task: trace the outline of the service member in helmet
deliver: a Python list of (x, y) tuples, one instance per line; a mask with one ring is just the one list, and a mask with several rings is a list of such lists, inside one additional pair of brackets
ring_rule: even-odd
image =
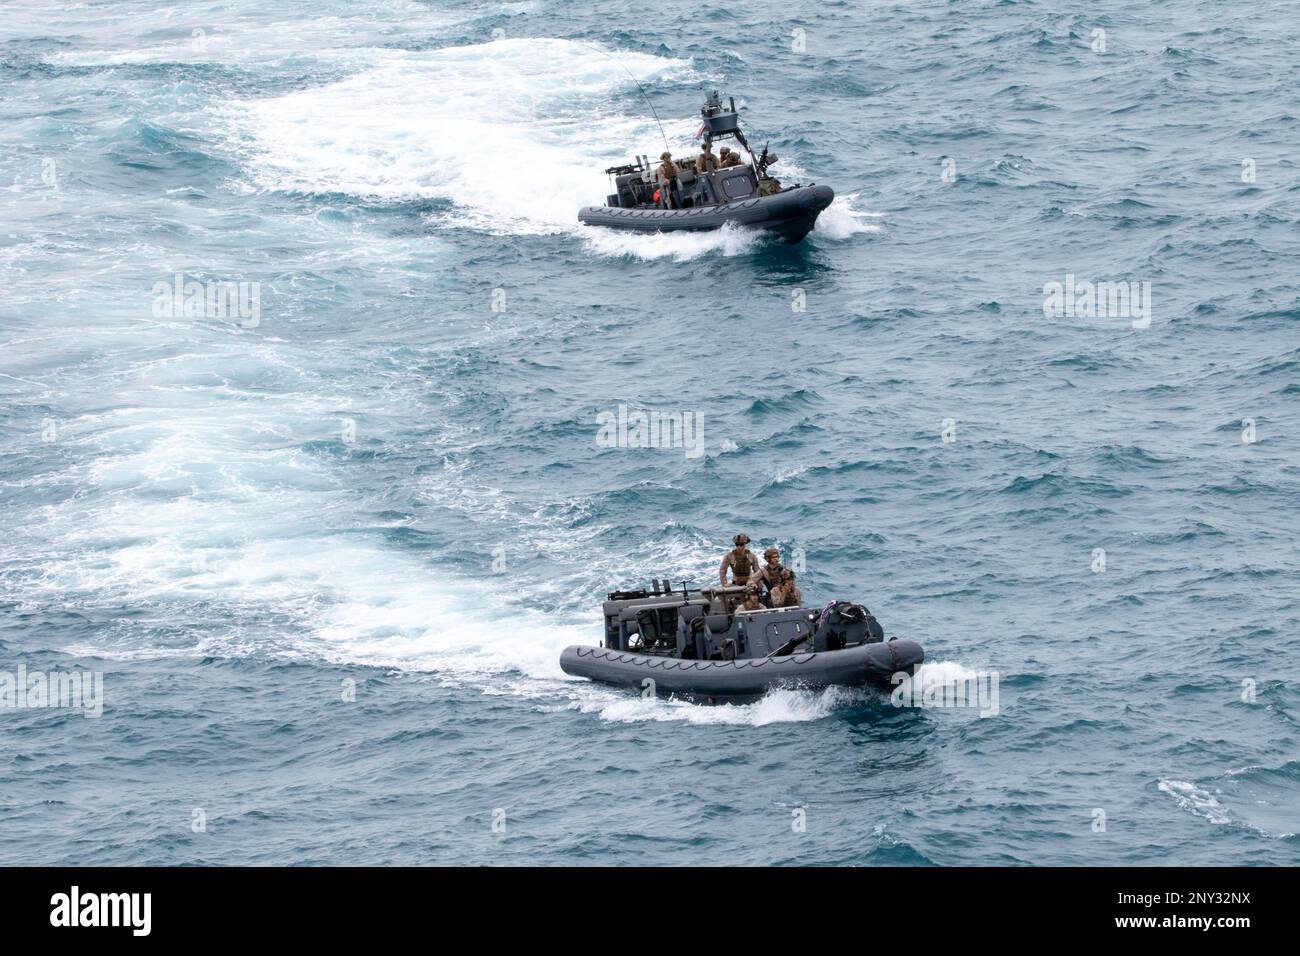
[(765, 564), (757, 572), (753, 580), (755, 584), (759, 589), (762, 599), (767, 606), (773, 606), (771, 596), (773, 591), (781, 583), (785, 569), (780, 562), (780, 553), (777, 547), (769, 547), (764, 552)]
[(745, 599), (738, 609), (745, 611), (759, 611), (767, 609), (760, 599), (757, 588), (750, 586), (746, 592)]
[(699, 156), (695, 162), (695, 172), (699, 174), (715, 171), (718, 167), (718, 162), (716, 158), (712, 153), (710, 144), (705, 144)]
[(720, 147), (719, 160), (719, 168), (730, 168), (741, 164), (741, 160), (738, 151), (734, 152), (727, 146)]
[(758, 569), (758, 558), (748, 549), (749, 537), (741, 532), (732, 539), (735, 547), (724, 555), (719, 570), (720, 582), (723, 587), (728, 586), (727, 573), (731, 571), (733, 579), (731, 584), (742, 586), (749, 585)]
[(802, 593), (795, 583), (795, 573), (787, 567), (784, 571), (779, 587), (771, 595), (773, 608), (802, 607)]
[(658, 177), (660, 184), (661, 203), (665, 209), (677, 208), (673, 198), (673, 190), (677, 184), (678, 166), (673, 162), (671, 152), (665, 151), (661, 156), (661, 163), (657, 170)]

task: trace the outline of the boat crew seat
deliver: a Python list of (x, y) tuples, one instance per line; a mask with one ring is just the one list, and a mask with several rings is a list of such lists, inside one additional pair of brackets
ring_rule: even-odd
[[(695, 633), (696, 626), (694, 622), (705, 613), (705, 609), (697, 604), (689, 604), (680, 608), (678, 612), (679, 625), (676, 636), (676, 656), (689, 659), (696, 650)], [(692, 653), (687, 653), (688, 647)]]
[(732, 619), (729, 614), (710, 614), (698, 619), (701, 624), (696, 632), (697, 658), (701, 660), (708, 660), (713, 658), (715, 654), (721, 657), (724, 651), (724, 642), (731, 627)]
[(692, 167), (681, 171), (678, 176), (678, 192), (679, 208), (688, 208), (694, 206), (694, 195), (697, 176)]

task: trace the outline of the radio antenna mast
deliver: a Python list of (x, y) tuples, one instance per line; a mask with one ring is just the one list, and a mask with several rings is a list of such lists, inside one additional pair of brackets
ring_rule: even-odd
[(604, 50), (589, 41), (580, 41), (591, 47), (611, 61), (627, 74), (637, 87), (642, 97), (651, 111), (664, 143), (665, 151), (671, 151), (659, 117), (652, 102), (648, 96), (642, 84), (630, 70)]

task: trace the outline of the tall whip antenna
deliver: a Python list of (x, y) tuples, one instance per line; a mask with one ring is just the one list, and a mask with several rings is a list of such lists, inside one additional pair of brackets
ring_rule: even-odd
[(651, 111), (663, 139), (666, 151), (670, 151), (669, 145), (660, 120), (653, 104), (640, 81), (621, 63), (604, 50), (589, 41), (578, 41), (596, 50), (620, 68), (632, 79)]

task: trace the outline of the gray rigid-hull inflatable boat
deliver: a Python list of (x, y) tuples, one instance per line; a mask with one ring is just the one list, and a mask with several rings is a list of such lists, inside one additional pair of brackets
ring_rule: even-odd
[(746, 182), (743, 191), (750, 198), (714, 205), (701, 205), (683, 209), (586, 207), (579, 211), (579, 221), (587, 224), (647, 232), (716, 230), (729, 223), (744, 227), (759, 228), (773, 233), (790, 243), (798, 243), (813, 229), (818, 215), (834, 200), (831, 187), (816, 185), (792, 188), (768, 196), (758, 196), (754, 190), (750, 168), (741, 166), (729, 177), (709, 173), (726, 183), (738, 177)]
[[(661, 180), (660, 165), (638, 155), (633, 164), (610, 167), (604, 171), (613, 178), (614, 192), (608, 195), (605, 206), (584, 206), (577, 215), (583, 224), (646, 232), (717, 230), (729, 224), (769, 231), (794, 244), (803, 239), (813, 228), (820, 213), (830, 205), (835, 195), (831, 187), (816, 184), (784, 186), (767, 172), (779, 160), (765, 147), (760, 155), (750, 149), (750, 163), (696, 170), (695, 157), (678, 160), (672, 165), (673, 177), (667, 184)], [(748, 150), (749, 145), (740, 129), (733, 99), (724, 107), (716, 90), (707, 98), (701, 113), (704, 148), (709, 149), (713, 140), (731, 138)]]
[(754, 701), (774, 689), (872, 686), (889, 688), (898, 673), (912, 675), (925, 658), (919, 644), (906, 640), (885, 640), (881, 626), (865, 607), (845, 601), (832, 602), (820, 610), (800, 607), (749, 611), (739, 607), (745, 589), (736, 587), (672, 590), (666, 580), (646, 590), (612, 592), (604, 603), (605, 637), (600, 647), (573, 645), (561, 652), (560, 665), (566, 673), (663, 697), (676, 697), (703, 703)]

